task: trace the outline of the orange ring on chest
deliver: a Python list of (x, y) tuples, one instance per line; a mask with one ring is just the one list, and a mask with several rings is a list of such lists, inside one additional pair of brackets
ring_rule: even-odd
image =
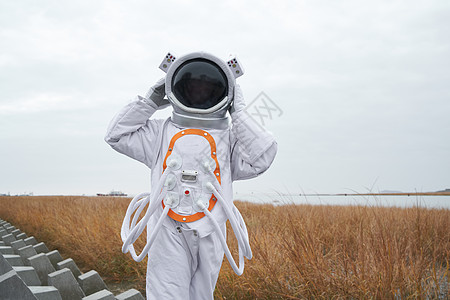
[[(163, 173), (167, 167), (166, 161), (173, 151), (175, 142), (180, 138), (184, 136), (191, 135), (198, 135), (203, 137), (209, 142), (211, 150), (211, 158), (215, 160), (216, 165), (216, 169), (214, 170), (214, 174), (221, 185), (221, 177), (219, 163), (217, 157), (216, 144), (214, 138), (206, 131), (199, 129), (186, 129), (179, 132), (173, 136), (170, 142), (168, 150), (164, 159), (163, 166)], [(181, 215), (176, 213), (171, 209), (169, 209), (168, 216), (177, 221), (186, 223), (196, 221), (204, 217), (206, 215), (202, 212), (198, 212), (194, 214), (190, 215)], [(212, 194), (209, 203), (208, 210), (211, 211), (215, 205), (217, 201), (217, 199), (214, 194)], [(163, 200), (162, 202), (163, 209), (165, 207)]]

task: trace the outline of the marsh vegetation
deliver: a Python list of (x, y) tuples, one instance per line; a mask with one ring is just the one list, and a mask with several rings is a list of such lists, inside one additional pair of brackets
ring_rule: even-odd
[[(450, 230), (450, 209), (407, 208), (355, 206), (272, 205), (237, 202), (238, 207), (247, 223), (254, 257), (251, 261), (246, 261), (245, 273), (239, 277), (235, 275), (225, 258), (215, 292), (216, 299), (243, 299), (368, 298), (449, 298)], [(84, 271), (95, 269), (109, 281), (132, 283), (143, 292), (145, 288), (146, 262), (136, 263), (129, 256), (121, 253), (120, 227), (130, 199), (115, 197), (53, 197), (0, 197), (0, 217), (47, 244), (51, 248), (59, 250), (63, 257), (72, 257)], [(233, 235), (228, 234), (229, 244), (236, 254), (236, 242)], [(145, 240), (139, 239), (138, 248), (143, 247)]]

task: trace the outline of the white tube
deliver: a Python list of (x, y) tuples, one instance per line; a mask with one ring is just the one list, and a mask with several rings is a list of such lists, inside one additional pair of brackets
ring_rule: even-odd
[[(128, 225), (130, 221), (130, 218), (133, 213), (137, 208), (143, 201), (147, 201), (147, 197), (148, 199), (150, 195), (149, 193), (141, 193), (133, 198), (127, 209), (127, 211), (124, 218), (121, 229), (121, 237), (123, 242), (127, 239), (129, 232), (128, 228), (129, 229)], [(146, 198), (144, 199), (140, 199), (144, 197)], [(145, 204), (144, 206), (141, 207), (145, 207)]]
[(232, 208), (231, 208), (229, 203), (223, 198), (223, 191), (219, 183), (215, 181), (215, 184), (209, 183), (207, 185), (222, 205), (229, 220), (238, 243), (239, 259), (239, 267), (232, 256), (225, 239), (216, 220), (205, 206), (204, 211), (215, 227), (221, 243), (225, 254), (230, 265), (237, 275), (242, 275), (244, 268), (244, 256), (251, 260), (252, 256), (252, 252), (249, 244), (247, 228), (243, 219), (240, 213), (235, 206), (231, 202)]
[[(134, 240), (133, 243), (143, 231), (147, 225), (149, 220), (151, 216), (156, 210), (162, 199), (165, 195), (165, 191), (162, 190), (165, 181), (168, 173), (166, 169), (161, 176), (156, 189), (156, 192), (153, 197), (157, 197), (157, 199), (152, 199), (152, 201), (150, 201), (150, 205), (149, 205), (145, 215), (133, 229), (132, 235), (138, 235), (133, 237)], [(140, 216), (136, 214), (133, 220), (137, 219)], [(146, 207), (144, 203), (140, 204), (144, 207)], [(161, 193), (157, 194), (158, 191), (161, 191)]]
[[(242, 218), (241, 214), (235, 214), (230, 207), (230, 203), (227, 202), (223, 197), (221, 192), (223, 191), (220, 186), (221, 185), (215, 184), (211, 184), (214, 194), (222, 205), (229, 220), (239, 244), (242, 248), (244, 252), (244, 256), (251, 260), (252, 254), (251, 249), (249, 243), (247, 231), (245, 223)], [(236, 211), (237, 209), (231, 202), (231, 204)], [(239, 220), (239, 224), (238, 222), (237, 218)]]
[(246, 257), (249, 259), (252, 259), (252, 253), (249, 241), (247, 228), (244, 220), (239, 210), (233, 205), (233, 211), (238, 219), (240, 223), (240, 227), (242, 228), (245, 239), (246, 242), (248, 246), (247, 253)]
[(204, 212), (208, 217), (213, 224), (216, 229), (216, 232), (222, 245), (222, 247), (224, 251), (228, 261), (229, 261), (230, 265), (234, 271), (239, 276), (243, 274), (244, 266), (245, 262), (244, 261), (244, 257), (242, 254), (241, 248), (238, 244), (239, 254), (239, 266), (237, 266), (235, 261), (231, 254), (231, 253), (227, 245), (224, 235), (223, 235), (219, 225), (208, 209), (205, 209)]
[(129, 246), (129, 250), (131, 255), (136, 262), (138, 262), (142, 261), (145, 256), (147, 255), (151, 248), (151, 247), (161, 228), (164, 220), (167, 216), (170, 207), (166, 205), (159, 219), (153, 230), (153, 231), (144, 248), (139, 256), (136, 253), (133, 245), (132, 244)]
[[(150, 218), (156, 210), (159, 204), (161, 203), (162, 199), (165, 195), (165, 193), (161, 193), (155, 201), (151, 201), (145, 215), (138, 224), (133, 227), (133, 223), (131, 227), (132, 231), (129, 227), (126, 227), (126, 224), (128, 224), (130, 216), (129, 216), (127, 211), (126, 219), (124, 221), (122, 235), (122, 239), (124, 243), (122, 249), (122, 253), (127, 253), (129, 246), (133, 244), (136, 241), (147, 225)], [(148, 201), (142, 201), (139, 208), (141, 211)], [(135, 220), (137, 214), (138, 218), (137, 211), (134, 219)]]
[[(158, 233), (164, 219), (167, 214), (170, 207), (166, 206), (152, 233), (140, 255), (137, 255), (135, 250), (133, 244), (143, 232), (148, 223), (150, 218), (158, 208), (166, 194), (166, 190), (161, 190), (168, 173), (165, 169), (158, 183), (156, 191), (161, 191), (161, 193), (155, 193), (150, 201), (150, 193), (142, 193), (134, 197), (128, 207), (121, 229), (121, 237), (123, 242), (122, 251), (124, 253), (130, 253), (134, 260), (141, 261), (148, 253), (152, 244)], [(143, 218), (138, 223), (137, 221), (142, 211), (149, 202), (147, 210)], [(130, 225), (130, 218), (134, 211), (135, 213)]]
[(139, 233), (136, 234), (139, 228), (136, 224), (137, 221), (142, 211), (150, 200), (150, 195), (137, 202), (136, 203), (133, 208), (133, 212), (135, 210), (134, 216), (130, 226), (130, 228), (133, 228), (132, 233), (128, 232), (128, 236), (131, 238), (127, 238), (127, 240), (131, 239), (130, 243), (134, 243), (137, 238), (138, 238), (139, 234)]

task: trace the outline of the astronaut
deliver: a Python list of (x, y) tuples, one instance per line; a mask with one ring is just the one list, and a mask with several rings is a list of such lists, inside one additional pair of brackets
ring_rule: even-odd
[[(242, 68), (236, 68), (236, 59), (226, 62), (206, 52), (196, 52), (177, 58), (168, 54), (161, 68), (168, 72), (165, 77), (152, 86), (145, 97), (138, 96), (115, 116), (109, 126), (105, 140), (115, 150), (143, 163), (151, 169), (152, 191), (135, 196), (129, 205), (122, 227), (121, 236), (124, 243), (122, 251), (130, 254), (137, 261), (141, 261), (148, 253), (147, 278), (147, 299), (212, 299), (224, 255), (238, 275), (242, 274), (244, 266), (244, 257), (251, 259), (252, 255), (244, 220), (233, 203), (232, 181), (254, 178), (268, 169), (277, 153), (277, 144), (273, 136), (255, 123), (245, 110), (245, 104), (240, 87), (236, 83), (236, 78), (242, 74)], [(238, 242), (239, 262), (235, 262), (226, 244), (226, 223), (228, 219)], [(147, 231), (147, 243), (141, 253), (137, 254), (133, 244), (145, 228)], [(173, 109), (172, 116), (166, 120), (150, 119), (154, 113), (169, 106)], [(142, 219), (137, 221), (146, 206), (147, 208)]]

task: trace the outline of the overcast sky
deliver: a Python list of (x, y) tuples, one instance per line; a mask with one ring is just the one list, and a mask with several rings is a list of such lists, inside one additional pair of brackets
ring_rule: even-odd
[[(150, 189), (149, 170), (143, 165), (115, 152), (103, 140), (107, 125), (116, 112), (136, 95), (142, 94), (165, 73), (157, 68), (168, 50), (180, 55), (201, 50), (210, 52), (224, 59), (236, 53), (247, 71), (239, 80), (248, 104), (262, 91), (283, 111), (265, 120), (265, 125), (277, 138), (279, 150), (272, 167), (259, 178), (237, 183), (235, 191), (331, 193), (374, 190), (429, 191), (450, 188), (450, 2), (446, 0), (410, 1), (331, 1), (228, 1), (220, 4), (215, 1), (16, 1), (0, 0), (0, 193), (71, 194), (93, 194), (114, 189), (133, 194)], [(163, 119), (170, 115), (170, 108), (155, 116)]]

